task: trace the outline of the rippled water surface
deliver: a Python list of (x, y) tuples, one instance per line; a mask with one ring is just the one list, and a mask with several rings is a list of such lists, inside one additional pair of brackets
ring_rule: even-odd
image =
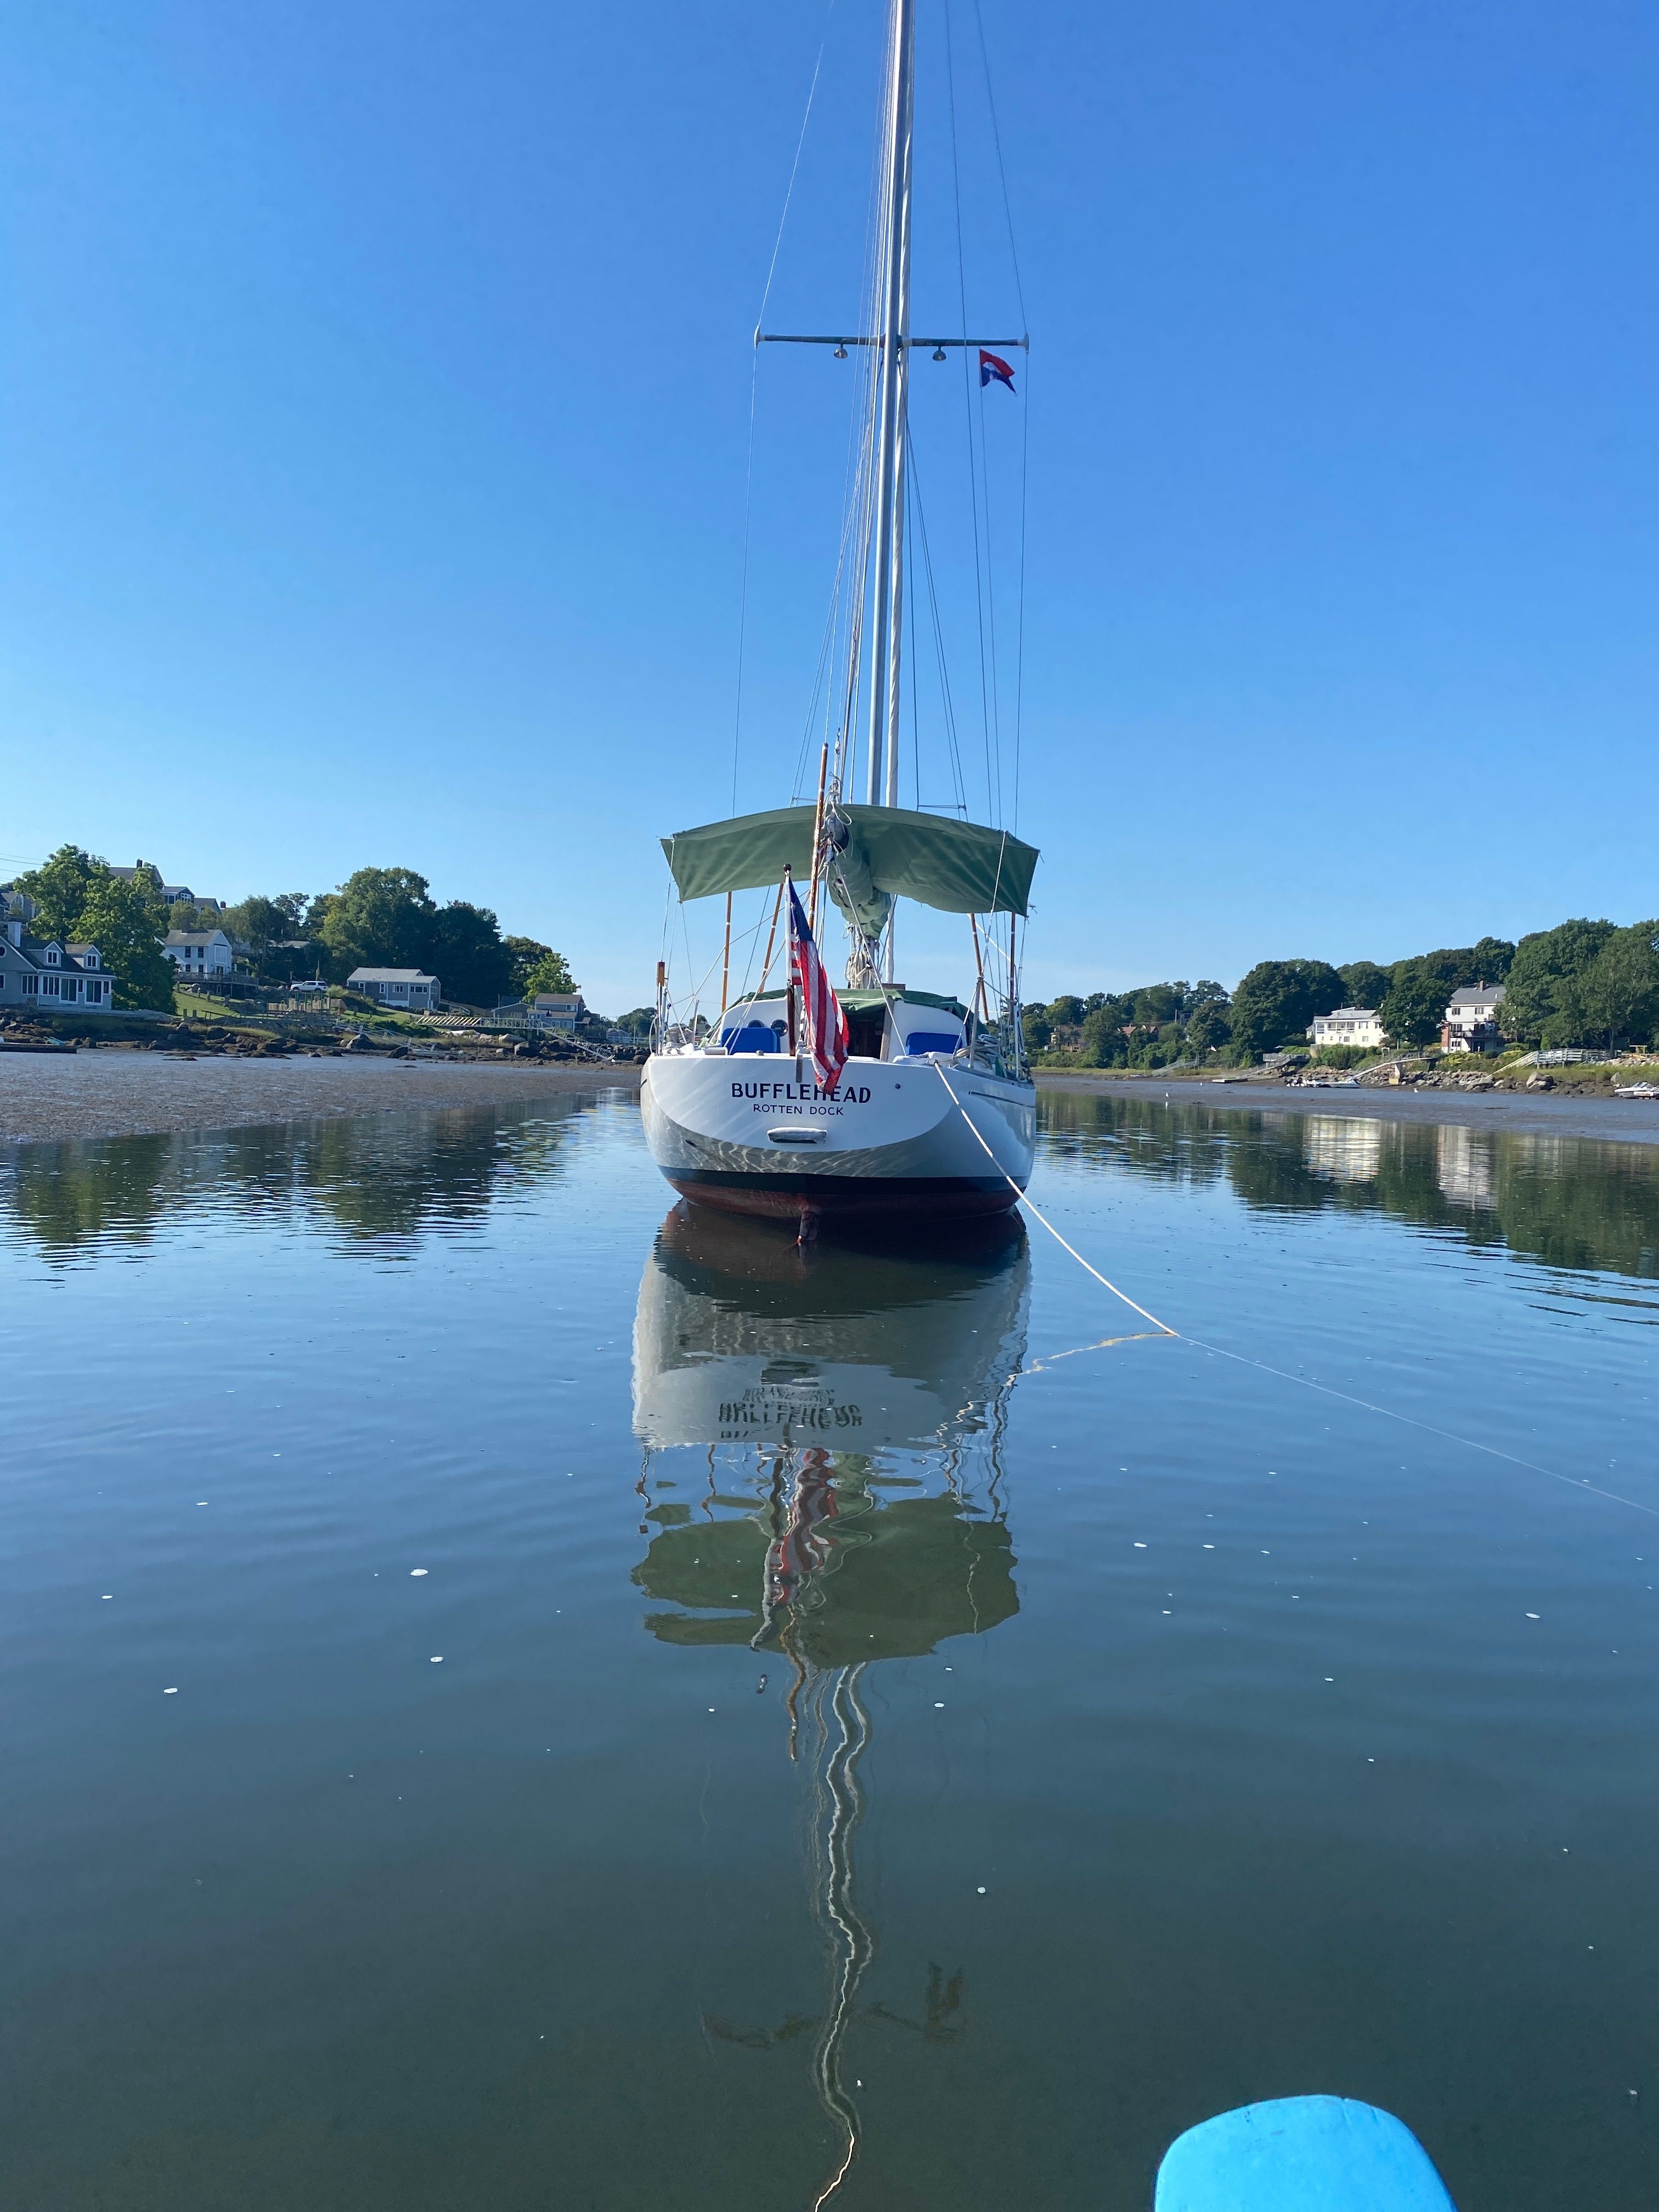
[(1068, 1239), (1183, 1338), (1155, 1338), (1038, 1230), (803, 1255), (773, 1231), (670, 1208), (627, 1098), (14, 1152), (0, 1171), (0, 1262), (6, 1273), (4, 2014), (0, 2200), (36, 2212), (355, 2212), (594, 2208), (1140, 2208), (1173, 2135), (1246, 2100), (1324, 2089), (1386, 2105), (1422, 2136), (1464, 2212), (1637, 2211), (1659, 2194), (1659, 1492), (1653, 1364), (1659, 1308), (1659, 1158), (1650, 1148), (1052, 1094), (1034, 1192)]

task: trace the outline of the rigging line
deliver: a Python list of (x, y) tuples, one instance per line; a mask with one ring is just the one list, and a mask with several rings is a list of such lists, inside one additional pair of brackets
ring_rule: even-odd
[[(1577, 1491), (1583, 1491), (1659, 1519), (1659, 1509), (1591, 1483), (1588, 1478), (1575, 1478), (1479, 1440), (1438, 1426), (1335, 1388), (1173, 1328), (1127, 1296), (1075, 1249), (995, 1159), (994, 1152), (964, 1109), (939, 1060), (932, 1064), (972, 1133), (1024, 1205), (1088, 1273), (1153, 1326), (1163, 1335), (1342, 1401), (1447, 1441), (1452, 1442), (1555, 1480)], [(1076, 1348), (1085, 1351), (1132, 1339), (1107, 1339), (1098, 1346)], [(1066, 1353), (1049, 1356), (1048, 1364)], [(1026, 1371), (1040, 1372), (1040, 1364)]]
[(968, 323), (952, 32), (953, 8), (946, 0), (945, 20), (952, 178), (958, 280), (960, 327), (965, 413), (969, 449), (976, 617), (978, 634), (981, 708), (988, 805), (992, 794), (991, 714), (988, 688), (984, 604), (979, 507), (979, 479), (975, 459), (975, 430), (969, 349), (966, 343)]
[(820, 703), (827, 704), (828, 678), (833, 659), (841, 599), (846, 548), (845, 532), (835, 573), (814, 676), (814, 679), (791, 787), (792, 799), (798, 799), (806, 769), (807, 757)]
[(739, 946), (747, 944), (741, 988), (738, 994), (731, 1000), (728, 1011), (750, 1005), (759, 994), (758, 991), (750, 993), (749, 987), (759, 941), (760, 930), (765, 917), (763, 904), (759, 917), (752, 928), (740, 933), (737, 941)]
[(1021, 311), (1023, 329), (1029, 329), (1009, 195), (980, 0), (973, 0), (985, 85), (986, 96), (998, 167), (1017, 294)]
[(751, 354), (751, 384), (749, 409), (744, 505), (744, 522), (740, 574), (739, 613), (736, 670), (730, 813), (737, 813), (744, 669), (746, 634), (747, 588), (751, 535), (753, 468), (758, 372), (758, 348)]
[(763, 327), (780, 253), (819, 76), (836, 0), (830, 0), (825, 12), (824, 25), (812, 75), (772, 254), (756, 326), (757, 332)]
[[(921, 811), (920, 785), (921, 735), (916, 632), (915, 594), (914, 589), (905, 594), (908, 604), (902, 611), (908, 619), (909, 633), (908, 670), (912, 688), (911, 733), (915, 807)], [(906, 470), (905, 498), (912, 517), (912, 529), (920, 507), (913, 465)]]
[(995, 810), (991, 817), (994, 825), (1002, 827), (1001, 805), (1003, 780), (1000, 720), (1000, 696), (994, 599), (994, 570), (988, 442), (984, 422), (985, 388), (982, 383), (978, 395), (981, 417), (980, 463), (982, 480), (985, 527), (987, 627), (989, 644), (991, 719), (995, 767)]
[(945, 641), (920, 483), (915, 445), (913, 435), (908, 444), (908, 472), (914, 480), (915, 489), (915, 513), (939, 675), (943, 713), (957, 803), (962, 813), (966, 814), (965, 780), (963, 772), (954, 704), (950, 688)]
[[(830, 666), (836, 669), (845, 653), (848, 679), (842, 702), (843, 723), (834, 737), (835, 757), (831, 785), (837, 797), (854, 765), (847, 757), (849, 734), (854, 728), (867, 533), (865, 512), (867, 506), (871, 427), (869, 396), (872, 356), (861, 349), (854, 384), (843, 473), (841, 531), (836, 568), (831, 588), (829, 629), (833, 641)], [(872, 232), (866, 235), (865, 274), (860, 281), (867, 313), (873, 313)], [(826, 738), (831, 724), (831, 686), (827, 683), (823, 696)], [(804, 735), (797, 767), (797, 783), (804, 771), (811, 730)]]
[(1023, 686), (1028, 511), (1029, 435), (1030, 411), (1030, 351), (1027, 348), (1025, 392), (1022, 410), (1022, 426), (1017, 603), (1016, 673), (1012, 828), (1018, 834), (1021, 783), (1023, 725)]
[[(748, 580), (751, 536), (753, 471), (757, 392), (758, 345), (752, 349), (745, 477), (732, 778), (731, 814), (737, 812)], [(829, 0), (820, 40), (755, 327), (757, 335), (764, 323), (815, 96), (836, 0)]]

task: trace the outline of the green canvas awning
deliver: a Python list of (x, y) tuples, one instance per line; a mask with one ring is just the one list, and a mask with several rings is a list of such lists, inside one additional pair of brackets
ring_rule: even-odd
[[(842, 849), (829, 876), (831, 895), (850, 921), (872, 935), (883, 927), (893, 898), (900, 896), (946, 913), (1025, 913), (1038, 851), (1006, 832), (948, 817), (892, 808), (843, 804), (832, 810), (832, 834)], [(804, 805), (712, 823), (661, 841), (682, 901), (776, 884), (787, 865), (805, 882), (809, 869), (815, 808)]]

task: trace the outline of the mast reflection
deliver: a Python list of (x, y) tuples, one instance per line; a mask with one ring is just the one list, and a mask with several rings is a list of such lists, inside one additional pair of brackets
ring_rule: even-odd
[[(651, 1539), (633, 1579), (658, 1606), (645, 1624), (665, 1644), (741, 1645), (786, 1662), (788, 1755), (810, 1765), (809, 1891), (828, 1957), (828, 2002), (821, 2021), (791, 2021), (774, 2037), (706, 2021), (712, 2033), (761, 2047), (813, 2027), (813, 2089), (840, 2145), (815, 2205), (833, 2197), (857, 2157), (860, 2122), (845, 2075), (844, 2049), (876, 1940), (856, 1901), (855, 1844), (867, 1804), (862, 1770), (873, 1738), (866, 1677), (881, 1659), (925, 1656), (950, 1637), (985, 1632), (1019, 1610), (1000, 1473), (1007, 1394), (1024, 1356), (1030, 1254), (1018, 1221), (987, 1222), (922, 1249), (795, 1244), (786, 1231), (682, 1205), (662, 1224), (641, 1283), (635, 1336), (635, 1426), (645, 1446), (641, 1533)], [(706, 1494), (697, 1508), (660, 1499), (656, 1454), (685, 1445), (706, 1449)], [(961, 1986), (953, 1979), (947, 1999), (930, 1991), (927, 2035), (948, 2040)]]

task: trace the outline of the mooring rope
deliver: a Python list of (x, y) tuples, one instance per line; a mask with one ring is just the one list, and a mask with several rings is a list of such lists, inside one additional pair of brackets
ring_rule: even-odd
[(956, 1093), (940, 1061), (934, 1058), (931, 1062), (972, 1135), (1019, 1200), (1082, 1268), (1135, 1312), (1153, 1324), (1155, 1331), (1173, 1339), (1182, 1334), (1160, 1320), (1113, 1283), (1080, 1254), (1048, 1219), (1024, 1189), (1003, 1168)]
[[(1541, 1475), (1657, 1518), (1659, 1509), (1592, 1484), (1587, 1477), (1577, 1479), (1472, 1437), (1443, 1428), (1225, 1347), (1199, 1340), (1162, 1322), (1113, 1283), (1073, 1247), (1001, 1164), (966, 1110), (940, 1064), (937, 1060), (932, 1063), (969, 1131), (1020, 1202), (1087, 1273), (1135, 1312), (1153, 1323), (1156, 1333), (1314, 1391)], [(1036, 1375), (1062, 1358), (1129, 1341), (1147, 1340), (1147, 1332), (1111, 1338), (1036, 1360), (1024, 1372)]]

